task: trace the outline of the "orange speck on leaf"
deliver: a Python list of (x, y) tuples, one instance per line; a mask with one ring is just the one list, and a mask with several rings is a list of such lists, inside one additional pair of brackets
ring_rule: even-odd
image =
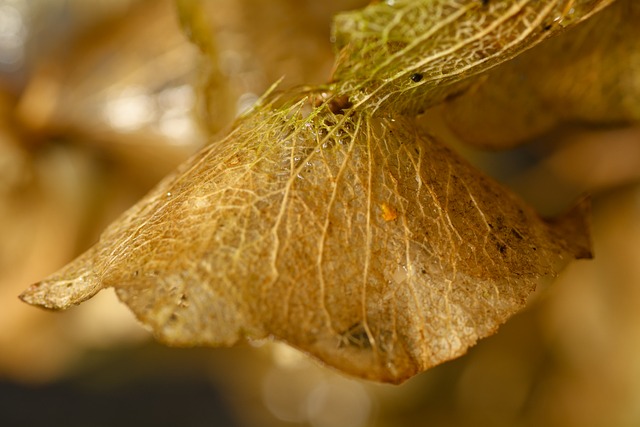
[(397, 219), (397, 213), (396, 209), (385, 202), (384, 201), (381, 205), (382, 212), (382, 216), (385, 221), (393, 221)]

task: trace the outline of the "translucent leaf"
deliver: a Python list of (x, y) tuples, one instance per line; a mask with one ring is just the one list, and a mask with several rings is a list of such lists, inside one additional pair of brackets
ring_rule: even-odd
[(334, 77), (335, 81), (347, 81), (346, 88), (355, 91), (354, 99), (374, 107), (388, 106), (396, 111), (411, 113), (419, 112), (464, 89), (471, 82), (469, 78), (511, 58), (556, 33), (583, 20), (614, 0), (563, 0), (543, 1), (517, 0), (456, 2), (449, 0), (387, 0), (370, 6), (362, 10), (338, 15), (335, 22), (334, 38), (340, 51)]
[(230, 345), (245, 337), (253, 339), (275, 336), (349, 373), (372, 379), (398, 382), (433, 365), (464, 353), (466, 348), (491, 332), (524, 305), (539, 279), (554, 273), (561, 264), (576, 256), (587, 256), (589, 249), (582, 230), (545, 224), (523, 203), (430, 138), (417, 132), (411, 119), (335, 115), (328, 106), (309, 111), (317, 96), (305, 95), (290, 107), (267, 107), (242, 121), (229, 137), (201, 152), (112, 225), (94, 248), (59, 273), (26, 291), (24, 301), (59, 310), (80, 302), (107, 286), (115, 287), (119, 296), (162, 341), (176, 345)]
[(592, 125), (615, 125), (640, 121), (640, 29), (637, 24), (640, 19), (640, 3), (633, 0), (620, 0), (601, 13), (560, 37), (551, 39), (518, 57), (495, 68), (472, 90), (446, 104), (443, 110), (451, 128), (467, 142), (494, 148), (506, 148), (540, 135), (563, 123), (586, 123)]
[[(175, 345), (232, 345), (240, 340), (273, 337), (293, 345), (350, 374), (381, 381), (400, 382), (436, 364), (458, 356), (524, 306), (539, 282), (555, 274), (568, 260), (591, 256), (582, 203), (562, 220), (546, 222), (512, 194), (482, 174), (417, 127), (411, 114), (452, 94), (460, 81), (516, 54), (565, 24), (580, 21), (608, 1), (489, 2), (402, 1), (376, 4), (338, 19), (335, 34), (341, 51), (333, 82), (323, 87), (291, 90), (277, 96), (268, 96), (237, 123), (227, 138), (211, 145), (189, 160), (105, 231), (97, 245), (61, 271), (26, 290), (23, 300), (52, 309), (64, 309), (85, 300), (106, 287), (114, 287), (121, 300), (164, 342)], [(420, 41), (397, 49), (396, 42), (412, 32)]]

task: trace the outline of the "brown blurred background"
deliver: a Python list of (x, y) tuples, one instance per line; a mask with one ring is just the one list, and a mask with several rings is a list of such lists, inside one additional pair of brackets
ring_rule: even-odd
[(185, 158), (227, 128), (235, 116), (246, 109), (277, 79), (284, 77), (281, 87), (327, 81), (333, 62), (329, 31), (330, 17), (337, 11), (365, 5), (365, 0), (208, 0), (205, 7), (216, 52), (208, 62), (181, 32), (173, 3), (163, 0), (0, 0), (0, 425), (5, 426), (308, 426), (318, 427), (411, 426), (640, 426), (640, 132), (633, 127), (611, 130), (561, 129), (506, 153), (487, 153), (464, 147), (438, 119), (437, 111), (426, 114), (429, 130), (457, 147), (473, 162), (520, 193), (546, 215), (558, 213), (586, 190), (594, 196), (593, 232), (596, 260), (575, 262), (528, 309), (461, 358), (420, 375), (401, 386), (386, 386), (347, 378), (282, 345), (261, 342), (232, 349), (173, 349), (157, 345), (113, 294), (106, 291), (81, 306), (63, 313), (45, 312), (22, 303), (16, 297), (28, 285), (48, 275), (95, 242), (103, 228)]

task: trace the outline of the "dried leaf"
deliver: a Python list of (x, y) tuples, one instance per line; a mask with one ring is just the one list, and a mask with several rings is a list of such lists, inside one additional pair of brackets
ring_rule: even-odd
[[(494, 19), (525, 34), (519, 42), (514, 34), (488, 62), (472, 59), (455, 74), (435, 85), (435, 74), (428, 74), (420, 90), (398, 97), (404, 86), (397, 77), (415, 71), (398, 62), (396, 71), (387, 63), (365, 81), (354, 64), (351, 76), (343, 74), (355, 45), (346, 44), (332, 84), (319, 89), (300, 89), (269, 97), (240, 120), (227, 138), (211, 145), (184, 164), (105, 231), (97, 245), (56, 274), (28, 289), (21, 297), (27, 302), (59, 310), (86, 300), (105, 287), (114, 287), (121, 298), (163, 342), (175, 345), (232, 345), (240, 340), (276, 337), (350, 374), (381, 381), (400, 382), (436, 364), (458, 356), (524, 306), (539, 281), (554, 274), (570, 259), (590, 256), (583, 205), (558, 222), (545, 222), (513, 195), (417, 128), (413, 117), (401, 114), (454, 91), (455, 82), (500, 60), (505, 60), (543, 35), (529, 36), (530, 23), (549, 17), (573, 4), (577, 21), (607, 1), (495, 2), (484, 8), (474, 2), (452, 5), (443, 1), (416, 1), (376, 22), (379, 3), (364, 10), (362, 16), (370, 16), (370, 26), (386, 40), (394, 27), (415, 28), (438, 40), (433, 46), (452, 57), (469, 53), (443, 47), (455, 38), (454, 46), (497, 35), (468, 23)], [(426, 55), (425, 67), (440, 56), (410, 49), (394, 56)], [(415, 16), (431, 21), (416, 27)], [(439, 31), (425, 29), (433, 21)], [(347, 25), (344, 14), (337, 27)], [(387, 71), (393, 78), (381, 79)]]
[(452, 129), (466, 142), (493, 148), (507, 148), (540, 135), (563, 123), (579, 122), (594, 125), (614, 125), (640, 121), (640, 29), (637, 24), (640, 19), (640, 3), (633, 0), (620, 0), (587, 22), (556, 38), (551, 39), (518, 57), (492, 70), (476, 88), (444, 105), (443, 112)]
[[(267, 108), (241, 122), (226, 140), (213, 145), (187, 163), (104, 233), (99, 244), (57, 275), (33, 287), (22, 296), (26, 301), (58, 310), (76, 304), (108, 286), (115, 287), (120, 298), (166, 343), (181, 345), (230, 345), (242, 338), (277, 337), (357, 376), (396, 382), (461, 353), (523, 306), (539, 278), (553, 273), (558, 265), (589, 250), (579, 231), (565, 235), (563, 229), (549, 226), (517, 199), (426, 136), (417, 133), (411, 119), (353, 115), (347, 123), (327, 106), (303, 117), (315, 96), (307, 95), (291, 107)], [(394, 220), (384, 208), (396, 211)]]
[(362, 10), (338, 15), (335, 22), (334, 37), (340, 50), (334, 80), (347, 82), (344, 86), (355, 92), (354, 103), (365, 103), (374, 108), (387, 107), (399, 112), (414, 114), (434, 105), (446, 98), (461, 92), (474, 81), (470, 78), (512, 58), (551, 36), (580, 22), (610, 4), (614, 0), (480, 1), (455, 2), (450, 0), (391, 0), (377, 3)]

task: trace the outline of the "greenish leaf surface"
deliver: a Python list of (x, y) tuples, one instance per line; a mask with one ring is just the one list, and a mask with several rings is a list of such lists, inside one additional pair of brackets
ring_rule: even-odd
[(335, 22), (334, 37), (339, 52), (334, 80), (344, 82), (345, 89), (353, 92), (354, 101), (372, 108), (389, 108), (399, 112), (415, 114), (466, 88), (471, 82), (470, 78), (512, 58), (542, 41), (580, 22), (609, 4), (614, 0), (555, 0), (543, 1), (521, 0), (458, 1), (444, 0), (389, 0), (376, 3), (362, 10), (338, 15)]

